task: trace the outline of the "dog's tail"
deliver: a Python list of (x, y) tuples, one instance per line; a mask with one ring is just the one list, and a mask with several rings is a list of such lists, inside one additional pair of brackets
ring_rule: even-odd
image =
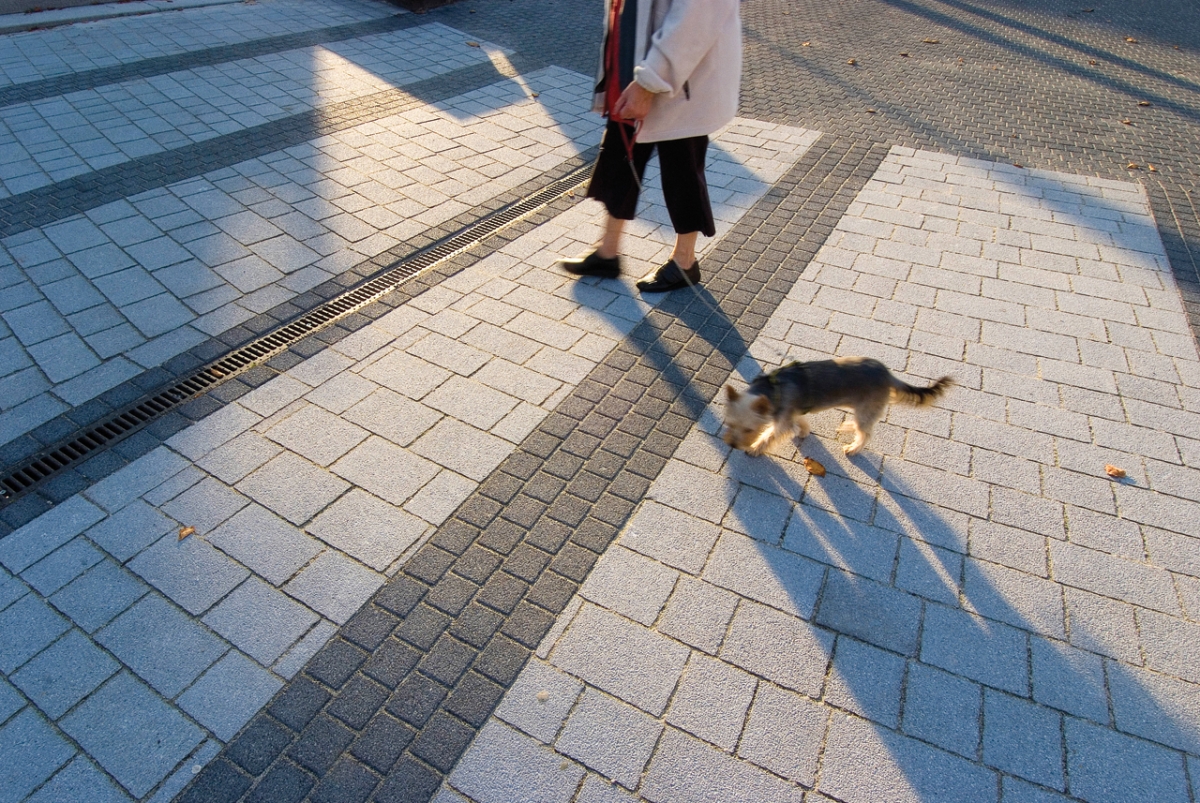
[(895, 377), (892, 377), (892, 394), (895, 399), (919, 406), (924, 406), (932, 403), (946, 392), (955, 383), (951, 376), (944, 376), (928, 387), (917, 387), (909, 384)]

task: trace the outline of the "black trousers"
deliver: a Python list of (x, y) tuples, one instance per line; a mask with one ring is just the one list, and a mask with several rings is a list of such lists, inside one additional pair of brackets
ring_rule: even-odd
[(665, 203), (675, 231), (681, 234), (700, 232), (710, 237), (716, 234), (704, 170), (708, 141), (707, 136), (648, 143), (634, 142), (633, 164), (639, 180), (635, 183), (620, 126), (624, 128), (628, 137), (633, 138), (633, 126), (609, 121), (602, 139), (600, 150), (586, 195), (601, 201), (612, 217), (623, 220), (634, 220), (639, 191), (638, 182), (642, 181), (649, 158), (657, 150), (660, 164)]

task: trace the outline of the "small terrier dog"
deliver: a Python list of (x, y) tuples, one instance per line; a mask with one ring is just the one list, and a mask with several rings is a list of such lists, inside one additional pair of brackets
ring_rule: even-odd
[(893, 376), (885, 365), (874, 359), (862, 357), (843, 357), (830, 360), (791, 363), (755, 379), (744, 394), (729, 386), (725, 387), (727, 397), (724, 442), (753, 456), (760, 455), (798, 430), (801, 440), (811, 431), (804, 415), (835, 407), (853, 408), (853, 419), (841, 427), (855, 434), (853, 442), (844, 447), (845, 454), (852, 456), (860, 452), (890, 400), (901, 400), (920, 406), (931, 404), (953, 385), (953, 379), (947, 376), (924, 388), (913, 386)]

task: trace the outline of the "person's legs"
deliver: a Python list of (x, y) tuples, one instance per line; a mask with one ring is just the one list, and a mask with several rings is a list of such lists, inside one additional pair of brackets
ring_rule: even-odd
[(626, 136), (632, 140), (634, 128), (610, 121), (607, 125), (587, 192), (587, 196), (602, 201), (607, 211), (601, 242), (591, 253), (579, 258), (559, 260), (562, 267), (573, 274), (607, 277), (614, 277), (620, 274), (620, 241), (625, 223), (634, 218), (642, 180), (647, 163), (655, 148), (653, 144), (635, 143), (633, 147), (633, 162), (631, 166), (621, 127), (625, 128)]
[(657, 143), (663, 183), (664, 199), (677, 236), (670, 261), (637, 284), (643, 292), (663, 292), (698, 283), (700, 277), (699, 266), (695, 256), (695, 250), (698, 233), (715, 236), (715, 228), (704, 170), (708, 141), (706, 135)]

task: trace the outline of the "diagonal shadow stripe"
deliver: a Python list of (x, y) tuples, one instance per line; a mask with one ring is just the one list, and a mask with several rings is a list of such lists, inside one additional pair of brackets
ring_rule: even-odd
[(135, 79), (144, 79), (179, 71), (221, 64), (232, 61), (411, 28), (428, 23), (415, 15), (402, 13), (379, 19), (194, 51), (150, 58), (133, 63), (116, 65), (12, 85), (0, 90), (0, 107), (43, 99)]
[(153, 154), (15, 195), (0, 202), (0, 237), (6, 237), (61, 220), (113, 201), (158, 188), (321, 137), (431, 103), (435, 103), (543, 67), (542, 63), (514, 54), (502, 71), (490, 61), (363, 97), (322, 106), (315, 109), (161, 153)]
[(1182, 297), (1186, 315), (1195, 339), (1200, 345), (1200, 202), (1196, 191), (1155, 180), (1144, 181), (1154, 216), (1173, 274)]
[(824, 138), (773, 186), (705, 260), (717, 269), (699, 294), (676, 293), (650, 314), (502, 464), (415, 555), (176, 799), (180, 802), (303, 799), (354, 789), (359, 800), (429, 801), (505, 692), (732, 370), (885, 156), (885, 145)]

